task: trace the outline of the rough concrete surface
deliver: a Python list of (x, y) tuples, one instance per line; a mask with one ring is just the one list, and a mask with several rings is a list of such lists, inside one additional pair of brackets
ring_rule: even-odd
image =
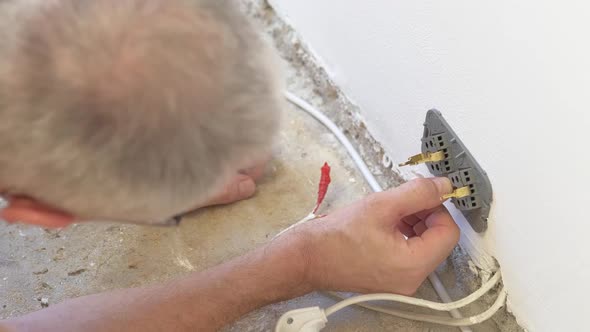
[[(320, 166), (327, 160), (333, 168), (333, 184), (327, 197), (326, 212), (368, 194), (369, 190), (348, 157), (333, 136), (307, 115), (288, 105), (276, 154), (255, 198), (229, 206), (205, 209), (188, 218), (176, 229), (145, 228), (137, 226), (105, 224), (77, 225), (61, 231), (51, 231), (19, 225), (0, 225), (0, 318), (12, 317), (58, 303), (66, 299), (113, 289), (147, 285), (211, 267), (254, 248), (270, 240), (274, 234), (306, 215), (314, 203)], [(263, 2), (244, 0), (245, 8), (273, 38), (286, 61), (289, 89), (317, 105), (345, 128), (368, 160), (372, 161), (371, 167), (387, 187), (393, 185), (400, 180), (393, 172), (379, 167), (382, 153), (338, 91), (316, 69), (289, 29), (280, 22)], [(332, 317), (326, 331), (456, 331), (457, 329), (407, 321), (350, 307)], [(312, 305), (329, 306), (334, 300), (320, 294), (311, 294), (301, 298), (267, 307), (250, 314), (225, 330), (230, 331), (270, 331), (280, 316), (288, 310)], [(458, 250), (439, 271), (453, 298), (461, 298), (480, 284), (470, 270), (465, 256)], [(473, 328), (474, 331), (519, 331), (513, 319), (502, 310), (494, 319)], [(465, 315), (481, 312), (494, 298), (490, 297), (463, 310)], [(416, 296), (433, 300), (439, 300), (427, 282)], [(419, 312), (429, 311), (406, 308)]]

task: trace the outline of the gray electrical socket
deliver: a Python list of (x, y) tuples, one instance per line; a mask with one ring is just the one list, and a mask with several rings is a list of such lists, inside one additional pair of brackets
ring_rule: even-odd
[(428, 171), (437, 176), (445, 176), (451, 179), (454, 189), (469, 186), (472, 195), (459, 199), (453, 199), (453, 203), (463, 214), (476, 232), (481, 233), (487, 229), (487, 222), (493, 198), (493, 192), (491, 184), (486, 172), (480, 166), (438, 110), (430, 110), (427, 114), (424, 126), (424, 132), (422, 140), (422, 153), (444, 151), (445, 159), (439, 162), (427, 163)]

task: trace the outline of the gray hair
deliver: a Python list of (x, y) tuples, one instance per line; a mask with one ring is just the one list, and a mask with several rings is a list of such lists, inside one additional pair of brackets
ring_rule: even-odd
[(13, 192), (24, 194), (80, 217), (137, 221), (163, 220), (179, 212), (189, 209), (208, 197), (230, 172), (269, 151), (278, 126), (280, 110), (283, 104), (275, 54), (229, 0), (190, 1), (186, 0), (16, 0), (0, 2), (0, 153), (0, 184)]

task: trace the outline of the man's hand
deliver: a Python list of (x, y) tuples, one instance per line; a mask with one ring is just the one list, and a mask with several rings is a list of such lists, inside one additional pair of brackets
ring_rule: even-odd
[(430, 273), (448, 256), (459, 240), (459, 230), (448, 212), (441, 204), (440, 196), (451, 192), (452, 188), (449, 180), (445, 178), (415, 180), (389, 191), (372, 195), (322, 219), (311, 221), (295, 231), (290, 236), (305, 237), (304, 255), (307, 261), (306, 279), (314, 289), (363, 292), (390, 292), (407, 295), (413, 294)]
[(440, 197), (452, 190), (448, 179), (422, 179), (408, 183), (390, 191), (372, 195), (324, 218), (304, 224), (256, 250), (218, 266), (162, 285), (116, 291), (74, 299), (10, 321), (0, 323), (0, 330), (23, 331), (95, 332), (100, 331), (119, 332), (140, 331), (215, 331), (243, 315), (265, 305), (303, 295), (314, 290), (338, 290), (364, 292), (390, 292), (408, 295), (414, 293), (427, 276), (444, 260), (458, 241), (459, 231), (448, 213), (441, 205)]

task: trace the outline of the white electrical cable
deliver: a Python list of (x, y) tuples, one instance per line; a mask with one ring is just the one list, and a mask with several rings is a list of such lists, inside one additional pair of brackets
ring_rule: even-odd
[(308, 103), (297, 96), (287, 91), (285, 93), (286, 99), (300, 108), (316, 119), (331, 131), (344, 147), (374, 192), (379, 192), (383, 191), (381, 186), (368, 168), (364, 161), (352, 144), (344, 134), (338, 127), (338, 126), (322, 113)]
[[(431, 323), (462, 328), (466, 328), (473, 325), (479, 324), (488, 320), (503, 307), (506, 301), (507, 294), (504, 288), (502, 288), (494, 304), (487, 310), (477, 315), (464, 318), (452, 318), (441, 316), (437, 316), (424, 314), (412, 313), (404, 311), (387, 308), (379, 306), (362, 303), (355, 304), (358, 306), (371, 310), (411, 320)], [(332, 294), (329, 294), (337, 298), (342, 299), (342, 297)]]
[(328, 316), (348, 306), (364, 302), (375, 301), (391, 301), (418, 306), (439, 311), (450, 311), (450, 310), (464, 307), (474, 302), (493, 288), (500, 281), (500, 273), (498, 272), (479, 289), (465, 298), (457, 301), (446, 303), (440, 303), (416, 298), (393, 294), (371, 294), (352, 297), (338, 303), (324, 310)]
[[(287, 100), (306, 112), (320, 122), (334, 134), (347, 151), (373, 191), (378, 192), (384, 191), (369, 169), (362, 158), (348, 139), (335, 123), (314, 107), (288, 90), (284, 94)], [(437, 274), (433, 273), (428, 277), (435, 290), (443, 302), (452, 302), (452, 300)], [(457, 309), (453, 309), (449, 311), (452, 317), (456, 319), (462, 319), (463, 317)], [(464, 325), (453, 325), (459, 327), (462, 332), (471, 332), (472, 330)], [(500, 301), (501, 305), (495, 310), (497, 311), (503, 305), (503, 301)], [(415, 315), (405, 313), (406, 317)], [(393, 314), (394, 311), (388, 310), (388, 313)], [(384, 310), (376, 310), (382, 312), (387, 309), (380, 308)], [(396, 315), (402, 317), (398, 311)], [(362, 305), (360, 306), (368, 307), (368, 305)], [(380, 307), (370, 306), (374, 308)], [(501, 293), (499, 300), (502, 296)]]
[(287, 228), (283, 230), (276, 235), (275, 235), (273, 239), (275, 239), (279, 237), (285, 233), (297, 227), (302, 224), (315, 219), (319, 216), (315, 215), (313, 212), (301, 220), (293, 224)]

